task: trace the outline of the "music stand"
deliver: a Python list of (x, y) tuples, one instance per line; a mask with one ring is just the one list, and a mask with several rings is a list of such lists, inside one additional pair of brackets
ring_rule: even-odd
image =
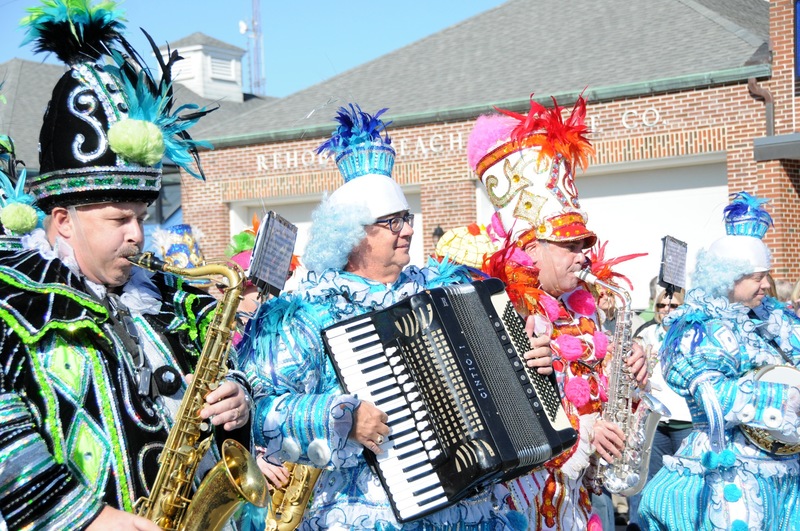
[(686, 261), (688, 245), (684, 242), (670, 236), (666, 236), (662, 238), (662, 255), (659, 274), (659, 285), (665, 288), (667, 294), (670, 299), (676, 290), (684, 289), (686, 284)]
[(259, 290), (261, 296), (271, 295), (276, 296), (281, 292), (287, 280), (297, 235), (297, 227), (273, 211), (268, 211), (261, 222), (256, 237), (249, 269), (249, 279)]

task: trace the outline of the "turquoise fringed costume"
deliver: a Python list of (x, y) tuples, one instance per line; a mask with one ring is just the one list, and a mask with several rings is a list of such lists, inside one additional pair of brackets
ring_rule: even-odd
[(265, 303), (248, 325), (244, 341), (240, 346), (242, 368), (250, 375), (257, 406), (253, 418), (255, 444), (265, 447), (268, 460), (277, 464), (283, 461), (299, 462), (326, 469), (319, 478), (312, 500), (300, 529), (488, 529), (503, 529), (507, 524), (503, 517), (494, 514), (491, 490), (427, 517), (401, 526), (396, 522), (384, 490), (362, 456), (362, 446), (348, 439), (354, 412), (359, 406), (358, 397), (342, 394), (334, 370), (323, 349), (319, 335), (322, 328), (350, 317), (386, 307), (424, 289), (471, 280), (465, 268), (432, 263), (429, 268), (408, 267), (393, 285), (382, 284), (339, 270), (329, 269), (318, 275), (313, 271), (296, 292)]
[(786, 306), (765, 295), (772, 256), (762, 239), (773, 221), (763, 206), (767, 201), (743, 191), (732, 195), (732, 202), (723, 210), (726, 234), (698, 253), (696, 267), (692, 275), (693, 288), (686, 296), (685, 303), (663, 320), (668, 330), (660, 351), (666, 383), (686, 399), (694, 428), (673, 456), (664, 456), (664, 466), (646, 486), (639, 507), (640, 520), (646, 529), (657, 530), (796, 531), (800, 529), (800, 460), (797, 455), (780, 456), (761, 449), (746, 438), (741, 426), (775, 430), (788, 435), (800, 433), (800, 383), (789, 385), (755, 380), (755, 370), (772, 365), (800, 366), (800, 320)]
[(670, 329), (662, 351), (667, 356), (666, 379), (670, 386), (685, 397), (691, 411), (694, 429), (674, 457), (664, 457), (664, 467), (644, 489), (640, 509), (645, 525), (652, 530), (800, 530), (800, 461), (797, 455), (780, 457), (765, 452), (748, 441), (739, 426), (744, 424), (775, 429), (787, 415), (786, 386), (753, 381), (753, 371), (766, 364), (787, 364), (776, 348), (777, 344), (796, 366), (800, 366), (800, 321), (785, 306), (767, 297), (750, 317), (747, 306), (708, 296), (701, 288), (688, 292), (685, 305), (672, 312), (666, 321)]
[[(66, 266), (54, 253), (32, 251), (0, 255), (0, 463), (0, 521), (10, 529), (79, 529), (87, 526), (106, 504), (132, 513), (134, 500), (147, 494), (158, 468), (157, 459), (171, 425), (168, 415), (182, 395), (182, 387), (173, 395), (155, 399), (138, 395), (130, 352), (110, 318), (111, 306), (102, 300), (100, 286), (90, 290), (85, 279)], [(148, 274), (138, 268), (118, 299), (130, 309), (144, 351), (153, 369), (166, 364), (183, 374), (190, 372), (217, 301), (203, 292), (183, 287), (181, 280), (171, 276)]]

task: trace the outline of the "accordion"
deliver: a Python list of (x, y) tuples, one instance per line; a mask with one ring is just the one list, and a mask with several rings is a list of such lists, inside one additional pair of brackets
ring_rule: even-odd
[(410, 521), (447, 507), (491, 484), (523, 475), (575, 444), (578, 436), (565, 415), (554, 375), (544, 376), (527, 367), (522, 354), (531, 349), (522, 318), (516, 312), (498, 278), (428, 290), (387, 308), (341, 322), (323, 330), (322, 338), (344, 392), (373, 403), (389, 416), (390, 434), (378, 455), (365, 449), (365, 457), (383, 484), (398, 522)]

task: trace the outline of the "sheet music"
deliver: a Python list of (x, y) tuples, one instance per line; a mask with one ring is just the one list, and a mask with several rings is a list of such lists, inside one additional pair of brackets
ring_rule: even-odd
[(268, 211), (262, 220), (258, 230), (250, 264), (249, 278), (262, 292), (277, 295), (283, 288), (287, 279), (297, 234), (297, 227), (273, 211)]
[(670, 236), (666, 236), (662, 238), (663, 244), (661, 266), (659, 276), (659, 281), (662, 286), (670, 285), (678, 289), (686, 288), (686, 261), (688, 245), (684, 242)]

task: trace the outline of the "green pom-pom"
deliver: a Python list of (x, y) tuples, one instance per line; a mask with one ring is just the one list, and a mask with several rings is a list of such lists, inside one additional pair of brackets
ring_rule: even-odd
[(231, 242), (227, 247), (225, 253), (228, 258), (230, 258), (237, 254), (244, 251), (251, 250), (254, 248), (255, 240), (255, 235), (247, 231), (243, 231), (233, 236)]
[(0, 221), (5, 229), (17, 235), (27, 234), (37, 227), (39, 219), (36, 211), (32, 206), (21, 203), (12, 203), (5, 207), (0, 214)]
[(163, 134), (156, 125), (148, 121), (132, 119), (125, 119), (116, 123), (109, 128), (108, 137), (110, 148), (128, 162), (134, 163), (146, 166), (153, 166), (161, 161), (165, 150)]

